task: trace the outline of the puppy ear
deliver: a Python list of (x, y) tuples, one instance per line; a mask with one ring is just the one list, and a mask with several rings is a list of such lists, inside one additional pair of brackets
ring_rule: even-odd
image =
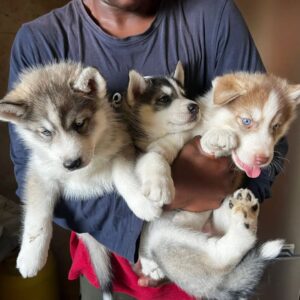
[(184, 82), (185, 78), (184, 73), (184, 69), (182, 64), (181, 61), (178, 61), (173, 77), (179, 82), (180, 82), (181, 85), (184, 86)]
[(214, 104), (219, 105), (224, 105), (234, 100), (245, 93), (246, 92), (245, 88), (242, 83), (242, 82), (236, 74), (229, 74), (218, 77), (215, 78), (212, 83), (213, 91), (213, 100)]
[(288, 94), (289, 98), (295, 102), (297, 103), (295, 104), (300, 104), (300, 84), (296, 84), (298, 85), (289, 85), (288, 88)]
[(134, 105), (137, 98), (142, 95), (146, 88), (147, 84), (145, 78), (140, 74), (134, 70), (131, 70), (129, 73), (129, 82), (127, 92), (127, 101), (128, 105), (132, 107)]
[(0, 100), (0, 119), (1, 121), (10, 122), (15, 124), (19, 124), (20, 123), (25, 119), (27, 114), (29, 110), (29, 105), (26, 101), (18, 99), (10, 99), (7, 96)]
[(103, 98), (105, 97), (107, 92), (106, 89), (106, 82), (97, 69), (96, 69), (92, 67), (87, 67), (82, 70), (78, 76), (71, 84), (71, 88), (76, 92), (81, 92), (85, 94), (96, 94), (99, 98)]

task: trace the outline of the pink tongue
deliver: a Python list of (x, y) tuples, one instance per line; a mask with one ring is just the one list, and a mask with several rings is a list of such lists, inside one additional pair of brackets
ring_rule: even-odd
[(233, 152), (234, 157), (237, 161), (238, 165), (245, 171), (248, 177), (252, 178), (256, 178), (260, 175), (261, 171), (261, 169), (259, 167), (255, 166), (250, 166), (241, 161), (238, 156), (237, 156), (235, 152)]
[(245, 164), (243, 164), (243, 168), (246, 173), (248, 177), (252, 178), (256, 178), (260, 175), (261, 171), (261, 169), (260, 168), (255, 166), (253, 167), (249, 166)]

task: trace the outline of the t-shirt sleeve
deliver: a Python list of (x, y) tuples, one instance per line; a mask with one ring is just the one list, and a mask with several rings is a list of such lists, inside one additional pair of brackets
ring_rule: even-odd
[[(88, 232), (93, 235), (96, 239), (113, 251), (120, 255), (125, 257), (131, 261), (135, 261), (137, 252), (136, 250), (143, 222), (134, 215), (128, 207), (126, 203), (118, 193), (114, 192), (105, 195), (100, 198), (81, 201), (71, 201), (60, 199), (56, 206), (54, 217), (54, 221), (63, 227), (68, 228), (80, 233), (84, 232)], [(34, 40), (34, 35), (31, 29), (25, 25), (17, 33), (11, 52), (9, 82), (9, 90), (13, 87), (14, 83), (18, 81), (18, 76), (23, 69), (37, 65), (46, 63), (51, 61), (51, 52), (48, 51), (47, 45), (39, 44)], [(14, 167), (15, 175), (18, 186), (17, 191), (17, 195), (22, 199), (25, 182), (27, 164), (30, 153), (16, 132), (14, 126), (10, 124), (9, 129), (11, 147), (10, 152)]]
[[(214, 56), (211, 60), (211, 65), (209, 69), (212, 70), (211, 78), (230, 72), (237, 71), (265, 72), (265, 70), (258, 51), (247, 27), (239, 11), (232, 0), (226, 0), (224, 4), (216, 31), (215, 38), (212, 42), (211, 52)], [(275, 150), (273, 163), (266, 169), (262, 171), (260, 176), (256, 179), (246, 178), (245, 186), (252, 190), (256, 196), (262, 201), (267, 198), (271, 198), (271, 186), (273, 183), (275, 178), (283, 167), (284, 159), (288, 148), (286, 138), (283, 138), (277, 145)]]
[(210, 69), (214, 71), (212, 75), (213, 78), (222, 74), (237, 71), (264, 72), (265, 70), (261, 58), (250, 33), (239, 11), (232, 0), (228, 0), (224, 2), (224, 6), (221, 11), (221, 15), (215, 31), (215, 36), (212, 40), (212, 48), (211, 48), (213, 55), (212, 65)]

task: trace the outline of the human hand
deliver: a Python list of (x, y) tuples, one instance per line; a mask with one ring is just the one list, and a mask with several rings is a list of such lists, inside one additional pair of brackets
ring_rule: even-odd
[(201, 149), (199, 136), (195, 138), (185, 145), (172, 165), (172, 176), (174, 181), (176, 192), (175, 197), (170, 205), (165, 206), (165, 210), (176, 209), (182, 209), (195, 212), (215, 209), (219, 207), (222, 201), (226, 196), (234, 191), (235, 187), (235, 176), (231, 159), (229, 157), (215, 158), (204, 153)]

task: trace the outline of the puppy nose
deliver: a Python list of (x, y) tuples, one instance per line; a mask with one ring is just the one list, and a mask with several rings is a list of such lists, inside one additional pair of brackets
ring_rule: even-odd
[(75, 160), (66, 160), (63, 164), (63, 166), (67, 169), (71, 171), (78, 169), (82, 164), (82, 159), (80, 157)]
[(257, 165), (261, 165), (266, 164), (269, 160), (271, 158), (265, 155), (255, 155), (255, 164)]
[(192, 103), (188, 105), (188, 111), (191, 113), (195, 115), (196, 114), (199, 112), (199, 108), (197, 104), (196, 103)]

